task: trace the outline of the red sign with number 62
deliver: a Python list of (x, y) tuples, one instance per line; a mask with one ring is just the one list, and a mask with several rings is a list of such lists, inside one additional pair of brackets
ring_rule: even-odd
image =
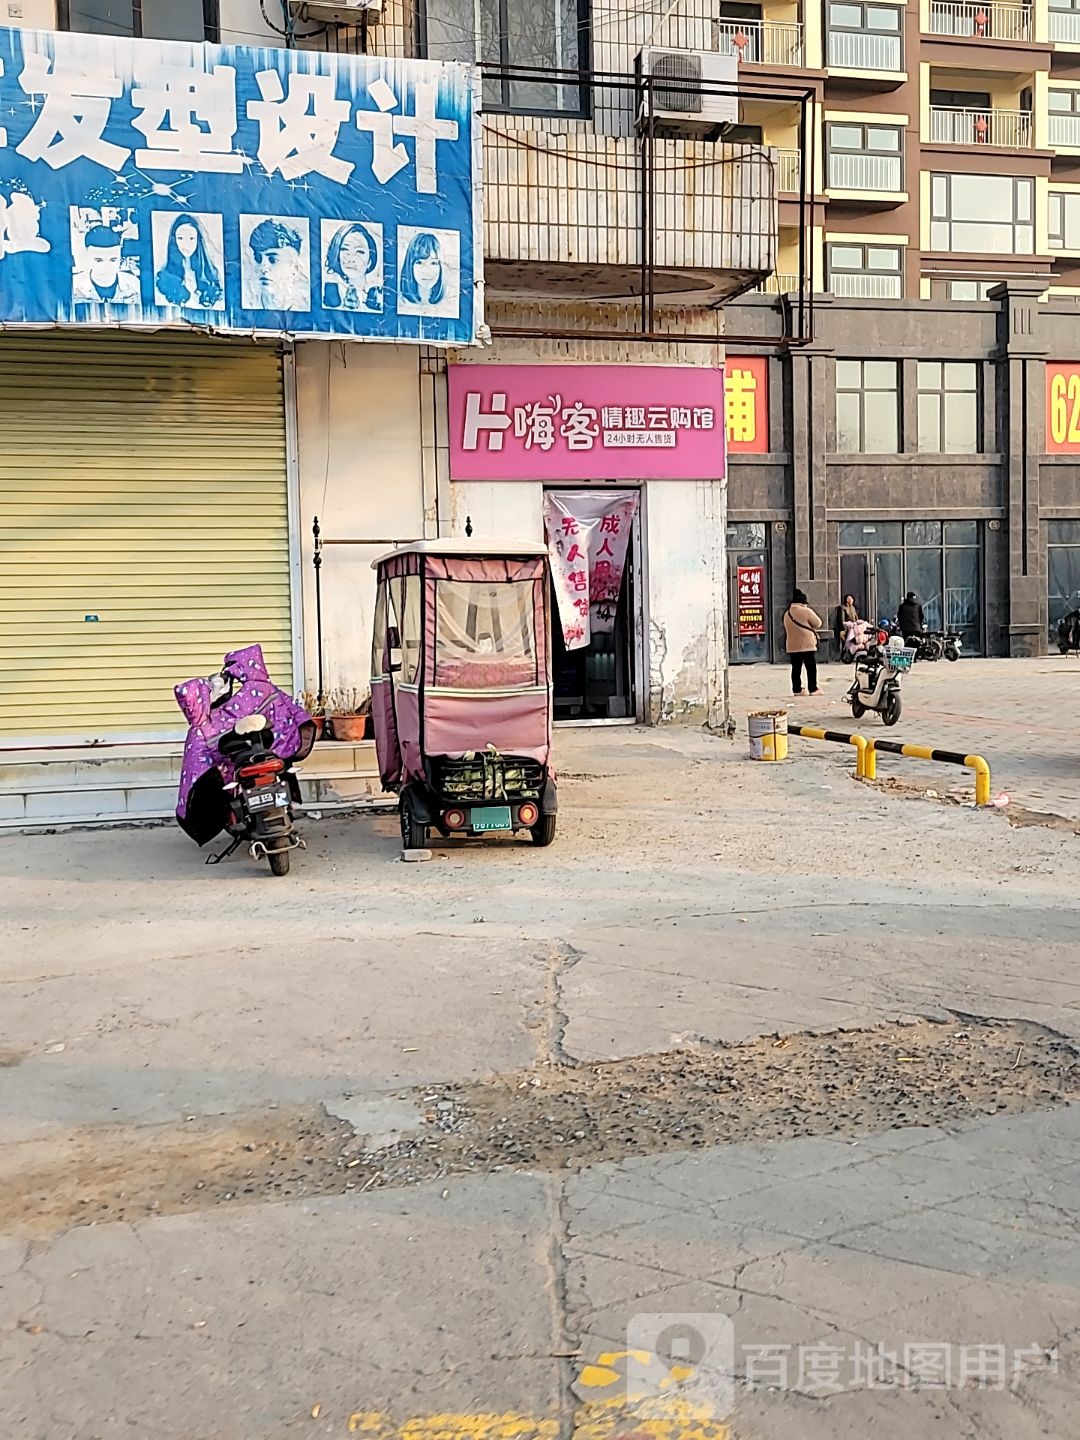
[(1046, 368), (1046, 453), (1080, 453), (1080, 363), (1048, 362)]

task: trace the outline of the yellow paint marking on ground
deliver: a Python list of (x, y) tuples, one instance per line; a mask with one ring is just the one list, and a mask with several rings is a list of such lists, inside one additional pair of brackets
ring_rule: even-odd
[[(573, 1416), (572, 1440), (668, 1440), (730, 1440), (730, 1431), (724, 1423), (713, 1418), (709, 1406), (681, 1399), (653, 1396), (630, 1399), (623, 1397), (580, 1405)], [(446, 1413), (415, 1417), (397, 1423), (387, 1413), (357, 1411), (348, 1418), (348, 1434), (367, 1436), (374, 1440), (558, 1440), (562, 1428), (560, 1420), (534, 1417), (514, 1412)]]

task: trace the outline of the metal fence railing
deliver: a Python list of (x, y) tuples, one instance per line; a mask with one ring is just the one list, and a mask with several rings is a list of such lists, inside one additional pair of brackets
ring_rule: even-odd
[(931, 0), (930, 19), (930, 33), (935, 34), (983, 39), (1030, 41), (1033, 33), (1032, 6), (1025, 4), (998, 3), (998, 0)]
[(802, 67), (804, 63), (803, 30), (801, 23), (781, 23), (746, 20), (725, 21), (719, 22), (719, 48), (721, 53), (734, 54), (744, 63), (797, 67)]
[(930, 137), (933, 142), (972, 145), (980, 144), (1003, 148), (1030, 149), (1033, 143), (1032, 113), (1026, 111), (996, 108), (986, 109), (965, 109), (946, 107), (932, 107), (930, 112), (931, 130)]

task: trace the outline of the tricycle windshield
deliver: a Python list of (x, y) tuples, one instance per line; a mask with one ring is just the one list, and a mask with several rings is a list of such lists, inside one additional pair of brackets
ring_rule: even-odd
[(536, 631), (535, 581), (468, 581), (441, 579), (436, 582), (435, 627), (435, 685), (439, 687), (475, 690), (538, 685), (542, 680), (538, 673)]

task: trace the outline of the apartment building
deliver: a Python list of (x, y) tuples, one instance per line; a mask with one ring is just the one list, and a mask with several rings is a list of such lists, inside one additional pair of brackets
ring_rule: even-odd
[[(721, 0), (720, 46), (740, 56), (741, 71), (795, 90), (813, 88), (817, 118), (805, 150), (813, 156), (812, 248), (816, 287), (836, 295), (886, 299), (979, 299), (997, 282), (1020, 276), (1040, 276), (1055, 293), (1080, 294), (1080, 11), (1071, 0), (923, 0), (906, 6), (883, 0), (825, 0), (820, 4), (751, 4)], [(795, 106), (746, 102), (741, 109), (742, 135), (779, 148), (781, 260), (768, 288), (779, 293), (797, 284), (797, 198), (802, 185)]]

